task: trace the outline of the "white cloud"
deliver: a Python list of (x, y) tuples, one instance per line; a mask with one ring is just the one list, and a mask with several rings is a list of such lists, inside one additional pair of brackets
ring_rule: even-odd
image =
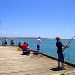
[(0, 34), (5, 34), (7, 32), (3, 31), (0, 31)]
[(14, 34), (17, 34), (17, 32), (14, 32)]

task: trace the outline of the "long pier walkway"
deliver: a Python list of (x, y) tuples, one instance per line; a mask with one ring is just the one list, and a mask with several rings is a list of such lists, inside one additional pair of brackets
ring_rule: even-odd
[(21, 55), (22, 51), (18, 51), (18, 48), (16, 47), (4, 46), (0, 46), (0, 75), (75, 75), (75, 68), (67, 65), (66, 63), (65, 66), (66, 70), (62, 70), (58, 71), (54, 69), (57, 67), (57, 61), (47, 57), (40, 54), (36, 56), (37, 55), (32, 54), (34, 53), (32, 51), (31, 54), (29, 56), (23, 55)]

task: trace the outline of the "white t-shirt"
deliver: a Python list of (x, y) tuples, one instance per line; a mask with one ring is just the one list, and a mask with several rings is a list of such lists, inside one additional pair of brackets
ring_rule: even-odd
[(37, 39), (37, 45), (41, 45), (42, 44), (41, 39)]
[(7, 42), (7, 38), (6, 37), (5, 42)]

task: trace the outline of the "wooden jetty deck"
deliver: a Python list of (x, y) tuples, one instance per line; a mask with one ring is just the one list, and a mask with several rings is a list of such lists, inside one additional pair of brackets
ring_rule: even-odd
[(75, 75), (75, 68), (66, 64), (65, 65), (66, 70), (63, 70), (57, 71), (52, 68), (55, 68), (57, 65), (57, 61), (47, 57), (41, 54), (37, 55), (37, 56), (33, 54), (33, 52), (31, 52), (31, 54), (29, 56), (23, 55), (20, 54), (23, 52), (19, 51), (16, 51), (19, 49), (17, 47), (5, 46), (0, 46), (0, 75)]

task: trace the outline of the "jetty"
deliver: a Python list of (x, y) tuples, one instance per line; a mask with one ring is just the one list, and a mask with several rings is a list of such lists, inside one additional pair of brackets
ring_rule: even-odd
[(55, 60), (46, 56), (42, 54), (35, 55), (33, 51), (32, 50), (29, 56), (25, 55), (21, 55), (22, 53), (22, 51), (17, 49), (19, 48), (15, 46), (16, 47), (10, 46), (0, 46), (0, 75), (75, 75), (75, 67), (69, 65), (65, 63), (65, 70), (59, 70), (59, 71), (55, 69), (57, 66), (57, 60)]

